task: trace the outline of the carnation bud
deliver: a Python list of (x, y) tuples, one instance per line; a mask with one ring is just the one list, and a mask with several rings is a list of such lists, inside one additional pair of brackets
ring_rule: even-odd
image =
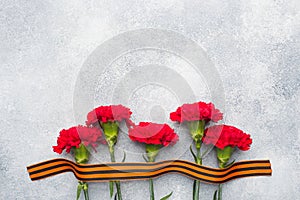
[(192, 137), (195, 142), (197, 150), (201, 148), (202, 139), (204, 135), (205, 121), (206, 120), (199, 120), (197, 121), (191, 121), (187, 122), (188, 127), (190, 131)]
[(89, 158), (89, 152), (85, 145), (81, 144), (80, 143), (79, 148), (75, 148), (74, 150), (75, 154), (75, 157), (76, 163), (81, 164), (86, 164), (88, 162)]
[(221, 168), (225, 168), (227, 163), (228, 163), (229, 159), (230, 159), (233, 152), (234, 148), (230, 146), (226, 146), (224, 149), (216, 148), (217, 150), (217, 156), (219, 163), (219, 167)]

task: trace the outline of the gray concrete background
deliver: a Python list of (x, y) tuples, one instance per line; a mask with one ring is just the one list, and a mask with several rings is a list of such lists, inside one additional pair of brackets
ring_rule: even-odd
[[(1, 199), (75, 199), (76, 181), (70, 173), (35, 182), (30, 182), (25, 166), (47, 159), (58, 157), (50, 147), (55, 144), (59, 130), (84, 122), (85, 115), (91, 108), (76, 107), (76, 101), (81, 101), (75, 95), (79, 76), (85, 72), (82, 67), (92, 53), (104, 42), (124, 32), (144, 28), (152, 28), (172, 31), (192, 40), (203, 48), (219, 73), (224, 91), (224, 101), (216, 98), (225, 113), (225, 123), (237, 126), (252, 135), (253, 143), (251, 150), (247, 152), (236, 152), (233, 157), (238, 160), (249, 159), (271, 159), (273, 171), (273, 177), (260, 177), (235, 180), (226, 184), (223, 195), (225, 199), (235, 200), (298, 199), (300, 195), (299, 146), (300, 60), (300, 4), (298, 0), (283, 1), (260, 0), (242, 1), (190, 1), (86, 1), (23, 1), (1, 0), (0, 5), (0, 92), (1, 131), (0, 164)], [(121, 102), (132, 108), (134, 121), (151, 120), (161, 122), (168, 122), (168, 113), (185, 101), (202, 100), (211, 100), (212, 89), (205, 86), (206, 77), (193, 80), (193, 73), (188, 70), (191, 65), (180, 57), (163, 51), (143, 49), (119, 56), (101, 76), (93, 77), (96, 87), (88, 94), (93, 96), (92, 106)], [(168, 81), (180, 78), (171, 74), (176, 70), (188, 87), (196, 87), (199, 91), (179, 99), (181, 94), (174, 92), (176, 81), (169, 88), (164, 85), (149, 84), (137, 85), (135, 92), (126, 92), (126, 88), (118, 90), (126, 80), (142, 80), (136, 73), (144, 74), (142, 69), (150, 69), (148, 77), (163, 77)], [(193, 181), (178, 175), (168, 175), (155, 180), (156, 193), (157, 199), (170, 192), (174, 192), (171, 200), (191, 199)], [(163, 149), (157, 160), (176, 158), (191, 160), (191, 156), (187, 150), (191, 141), (185, 128), (175, 126), (180, 136), (180, 142), (173, 147)], [(117, 147), (117, 158), (121, 159), (123, 149), (128, 153), (127, 161), (142, 161), (143, 146), (130, 142), (126, 134), (126, 129), (122, 129)], [(122, 183), (124, 199), (148, 199), (148, 183), (144, 181)], [(90, 199), (108, 199), (108, 187), (106, 183), (90, 184)], [(91, 162), (104, 162), (109, 160), (105, 146), (101, 146), (92, 157)], [(201, 200), (211, 200), (216, 186), (202, 183)], [(213, 151), (203, 160), (206, 165), (217, 166)], [(130, 74), (133, 69), (141, 71)], [(185, 88), (178, 81), (178, 87)], [(60, 156), (70, 158), (69, 154)]]

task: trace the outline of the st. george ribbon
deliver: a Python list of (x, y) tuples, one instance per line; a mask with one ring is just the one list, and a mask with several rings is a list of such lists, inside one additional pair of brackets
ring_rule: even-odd
[(43, 179), (66, 172), (72, 172), (78, 180), (86, 182), (104, 182), (114, 180), (124, 181), (143, 180), (154, 178), (170, 173), (177, 173), (188, 177), (192, 179), (196, 179), (207, 183), (220, 184), (237, 178), (259, 176), (271, 176), (272, 174), (271, 164), (269, 160), (250, 160), (237, 162), (227, 168), (222, 169), (209, 167), (196, 164), (188, 161), (180, 160), (167, 160), (158, 162), (146, 163), (138, 162), (91, 164), (80, 165), (66, 159), (59, 158), (38, 163), (27, 167), (27, 170), (32, 181)]

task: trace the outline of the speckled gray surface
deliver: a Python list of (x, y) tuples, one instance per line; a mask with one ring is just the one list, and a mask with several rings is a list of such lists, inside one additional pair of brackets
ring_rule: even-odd
[[(76, 181), (70, 173), (36, 182), (31, 182), (26, 171), (27, 165), (58, 156), (50, 150), (60, 129), (84, 122), (84, 114), (93, 106), (112, 103), (125, 103), (133, 109), (135, 122), (143, 120), (168, 121), (168, 113), (185, 101), (214, 99), (225, 113), (224, 122), (238, 127), (252, 134), (253, 142), (252, 149), (247, 152), (236, 152), (234, 156), (237, 160), (250, 159), (271, 159), (274, 176), (240, 179), (227, 183), (224, 189), (224, 199), (236, 200), (297, 199), (300, 195), (299, 172), (300, 156), (299, 117), (300, 89), (300, 1), (294, 0), (206, 1), (122, 1), (70, 1), (64, 0), (46, 1), (26, 1), (0, 0), (0, 92), (1, 132), (0, 161), (1, 199), (75, 199)], [(84, 92), (93, 99), (86, 104), (79, 94), (85, 80), (77, 79), (87, 72), (84, 67), (95, 51), (105, 42), (123, 33), (146, 28), (164, 30), (181, 35), (204, 49), (219, 77), (222, 89), (219, 97), (212, 97), (216, 89), (207, 86), (208, 77), (193, 78), (195, 74), (189, 70), (192, 64), (185, 61), (181, 56), (159, 49), (142, 49), (119, 55), (102, 74), (93, 77), (94, 84), (92, 89)], [(179, 175), (168, 175), (155, 180), (156, 196), (161, 197), (171, 191), (175, 192), (171, 199), (191, 199), (192, 181)], [(157, 159), (178, 158), (192, 160), (187, 149), (191, 142), (185, 129), (176, 127), (180, 134), (180, 142), (173, 147), (164, 149)], [(125, 128), (120, 135), (116, 156), (121, 159), (123, 149), (128, 152), (128, 161), (142, 161), (140, 154), (143, 150), (142, 146), (128, 141)], [(144, 181), (122, 183), (124, 200), (148, 199), (148, 184)], [(107, 183), (90, 184), (90, 199), (109, 199)], [(212, 200), (212, 194), (216, 187), (212, 185), (201, 184), (201, 200)], [(101, 146), (97, 154), (93, 154), (92, 162), (100, 162), (109, 160), (105, 146)], [(214, 152), (210, 152), (209, 156), (204, 159), (205, 164), (215, 166)], [(117, 43), (109, 49), (120, 48)], [(136, 85), (132, 91), (125, 89)], [(192, 52), (181, 52), (186, 55), (193, 54)], [(143, 77), (143, 71), (148, 75)], [(61, 156), (70, 158), (67, 154)], [(145, 41), (149, 40), (145, 34)]]

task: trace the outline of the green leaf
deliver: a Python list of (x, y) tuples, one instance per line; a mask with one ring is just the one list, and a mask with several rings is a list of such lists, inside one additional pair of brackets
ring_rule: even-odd
[(114, 182), (110, 181), (109, 184), (110, 194), (111, 199), (112, 198), (114, 191)]
[(192, 154), (195, 161), (196, 163), (197, 161), (198, 160), (196, 155), (193, 151), (192, 149), (192, 145), (190, 145), (190, 151)]
[(126, 152), (124, 150), (124, 154), (123, 157), (122, 162), (125, 162), (126, 158)]
[(213, 197), (213, 200), (217, 200), (217, 196), (218, 190), (216, 190)]
[(83, 188), (83, 185), (80, 183), (79, 182), (77, 189), (77, 195), (76, 200), (78, 200), (80, 196), (81, 192)]
[(235, 162), (235, 160), (234, 160), (228, 164), (225, 165), (225, 168), (231, 167)]
[(173, 192), (170, 193), (159, 200), (166, 200), (170, 197), (172, 196)]

